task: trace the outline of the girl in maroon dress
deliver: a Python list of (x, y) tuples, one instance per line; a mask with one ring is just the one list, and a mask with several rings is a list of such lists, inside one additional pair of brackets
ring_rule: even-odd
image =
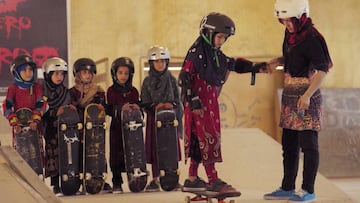
[[(106, 103), (105, 92), (102, 87), (94, 83), (93, 79), (96, 73), (96, 64), (92, 59), (88, 58), (81, 58), (74, 61), (73, 72), (75, 79), (75, 84), (70, 90), (71, 101), (72, 105), (76, 106), (76, 108), (79, 114), (80, 119), (84, 122), (84, 113), (86, 106), (92, 103), (95, 103), (99, 105), (99, 108), (106, 108)], [(103, 192), (111, 192), (112, 189), (108, 183), (105, 183), (103, 190)], [(82, 150), (83, 145), (81, 143), (80, 148), (80, 157), (82, 157), (83, 149)], [(80, 159), (80, 167), (82, 171), (83, 166), (82, 159)], [(81, 141), (83, 138), (81, 135)]]
[(140, 109), (139, 105), (139, 93), (137, 89), (132, 85), (132, 81), (134, 73), (134, 63), (130, 58), (126, 57), (121, 57), (113, 61), (111, 68), (111, 76), (114, 84), (107, 89), (107, 114), (112, 117), (110, 129), (110, 167), (112, 171), (113, 176), (112, 180), (113, 184), (113, 193), (123, 193), (122, 185), (123, 181), (121, 174), (122, 172), (126, 172), (125, 166), (124, 155), (123, 143), (121, 119), (121, 112), (117, 111), (114, 107), (119, 106), (124, 110), (131, 108), (136, 109)]
[[(222, 86), (225, 82), (229, 71), (235, 71), (238, 73), (250, 72), (254, 74), (258, 72), (266, 72), (271, 67), (264, 63), (255, 63), (241, 58), (235, 59), (226, 56), (220, 49), (230, 35), (235, 34), (235, 27), (234, 23), (228, 16), (218, 13), (210, 13), (202, 19), (200, 26), (200, 35), (189, 49), (179, 76), (179, 83), (182, 88), (182, 96), (184, 99), (184, 135), (185, 158), (191, 158), (189, 169), (189, 177), (184, 184), (183, 191), (208, 191), (220, 193), (226, 196), (239, 196), (240, 192), (220, 179), (215, 168), (215, 162), (222, 162), (220, 118), (218, 97)], [(208, 178), (208, 185), (198, 177), (198, 166), (202, 161)]]

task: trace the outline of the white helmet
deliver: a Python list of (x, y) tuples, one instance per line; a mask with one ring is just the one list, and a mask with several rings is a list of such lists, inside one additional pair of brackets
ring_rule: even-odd
[(167, 48), (165, 47), (156, 45), (156, 46), (151, 47), (148, 52), (148, 59), (149, 61), (154, 60), (165, 59), (169, 60), (170, 58), (170, 54)]
[(274, 13), (276, 17), (281, 19), (295, 17), (298, 19), (300, 19), (303, 14), (306, 14), (306, 17), (310, 16), (309, 15), (309, 4), (308, 0), (277, 0), (274, 7)]
[(44, 73), (48, 74), (53, 71), (62, 71), (67, 72), (68, 70), (68, 66), (66, 62), (62, 59), (58, 57), (53, 57), (48, 59), (43, 63), (42, 67), (44, 71)]

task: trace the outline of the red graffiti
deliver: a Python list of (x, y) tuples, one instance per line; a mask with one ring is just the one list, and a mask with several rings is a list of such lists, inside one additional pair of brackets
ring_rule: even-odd
[(17, 18), (13, 16), (3, 16), (5, 17), (0, 17), (0, 31), (4, 29), (6, 33), (6, 39), (9, 39), (14, 29), (15, 30), (17, 31), (18, 39), (21, 40), (22, 36), (22, 31), (25, 30), (30, 29), (32, 23), (30, 18), (23, 16)]
[(28, 0), (1, 0), (0, 3), (0, 13), (12, 12), (16, 12), (17, 10), (17, 6), (21, 3), (23, 3), (27, 1)]
[(17, 56), (21, 54), (26, 54), (31, 55), (38, 66), (39, 67), (41, 67), (44, 61), (50, 57), (59, 56), (57, 48), (53, 47), (45, 46), (41, 46), (43, 47), (39, 47), (33, 48), (30, 52), (26, 49), (22, 48), (14, 48), (13, 50), (7, 49), (9, 48), (0, 47), (0, 75), (2, 72), (2, 68), (10, 65), (13, 59)]

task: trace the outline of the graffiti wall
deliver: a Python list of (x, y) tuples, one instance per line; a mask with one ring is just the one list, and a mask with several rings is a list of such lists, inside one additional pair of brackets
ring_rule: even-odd
[[(42, 63), (48, 58), (54, 56), (59, 56), (65, 59), (68, 59), (66, 3), (66, 0), (0, 0), (0, 96), (6, 96), (7, 86), (14, 81), (9, 69), (9, 67), (13, 59), (20, 54), (28, 54), (32, 56), (39, 67), (41, 67)], [(37, 78), (41, 79), (43, 75), (41, 68), (38, 68), (37, 73)]]

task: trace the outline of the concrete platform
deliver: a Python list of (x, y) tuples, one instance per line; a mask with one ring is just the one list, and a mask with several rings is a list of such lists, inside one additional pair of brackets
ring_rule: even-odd
[[(282, 167), (281, 146), (275, 141), (259, 129), (253, 129), (241, 128), (239, 129), (223, 129), (222, 136), (222, 142), (224, 162), (216, 165), (220, 178), (231, 184), (241, 192), (243, 196), (233, 199), (237, 202), (252, 203), (265, 202), (270, 203), (285, 202), (287, 201), (263, 200), (263, 194), (271, 191), (279, 187), (282, 175)], [(125, 194), (109, 194), (87, 195), (64, 197), (58, 198), (65, 203), (87, 203), (100, 201), (105, 203), (126, 202), (184, 202), (184, 197), (190, 194), (179, 192), (135, 193), (130, 193), (125, 182), (123, 186)], [(318, 174), (315, 189), (317, 196), (317, 202), (322, 203), (347, 203), (354, 202), (345, 193), (320, 174)], [(26, 192), (18, 193), (11, 193), (1, 189), (5, 187), (10, 191), (28, 191), (19, 184), (12, 183), (18, 181), (14, 178), (6, 178), (6, 164), (1, 165), (5, 167), (0, 167), (0, 195), (5, 202), (24, 202), (22, 201), (16, 201), (15, 196), (20, 199), (20, 195), (30, 203), (31, 199)], [(181, 174), (180, 181), (183, 182), (187, 175), (187, 170), (188, 166), (182, 161), (180, 165)], [(203, 167), (200, 167), (199, 173), (202, 177), (206, 178)], [(301, 171), (300, 169), (297, 185), (299, 189), (301, 182)], [(106, 181), (111, 183), (111, 177)]]

